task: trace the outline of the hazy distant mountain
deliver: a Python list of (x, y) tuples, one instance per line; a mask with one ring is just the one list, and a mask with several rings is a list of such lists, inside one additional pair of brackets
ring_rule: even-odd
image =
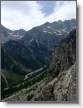
[(55, 46), (55, 44), (56, 44), (68, 35), (68, 34), (72, 29), (76, 28), (76, 20), (74, 19), (70, 20), (67, 20), (62, 22), (62, 21), (55, 22), (51, 23), (48, 22), (40, 26), (36, 27), (35, 27), (29, 31), (27, 31), (25, 35), (22, 39), (22, 43), (23, 41), (26, 46), (29, 45), (31, 44), (29, 43), (33, 40), (36, 40), (37, 43), (40, 43), (44, 45), (48, 48), (51, 48)]
[(0, 27), (0, 33), (3, 32), (12, 32), (12, 31), (8, 29), (1, 24)]
[(6, 28), (2, 25), (0, 25), (0, 42), (2, 43), (7, 41), (12, 38), (11, 37), (10, 35), (8, 34), (13, 32), (12, 31)]
[(20, 30), (16, 30), (12, 31), (13, 38), (14, 36), (16, 39), (20, 39), (25, 35), (26, 31), (23, 29), (18, 29)]
[(1, 43), (4, 43), (10, 40), (15, 40), (19, 39), (23, 37), (26, 31), (22, 29), (13, 31), (9, 29), (8, 29), (2, 25), (0, 25), (0, 39)]

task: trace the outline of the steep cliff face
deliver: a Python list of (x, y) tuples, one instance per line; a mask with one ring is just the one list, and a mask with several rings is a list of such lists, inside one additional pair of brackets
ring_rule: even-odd
[(61, 72), (68, 69), (69, 67), (75, 63), (76, 59), (76, 30), (74, 29), (75, 30), (71, 31), (68, 37), (69, 38), (66, 38), (63, 40), (62, 41), (60, 44), (55, 47), (55, 50), (53, 54), (53, 59), (51, 64), (49, 70), (52, 76), (53, 74), (54, 78), (56, 76)]
[(77, 85), (78, 87), (77, 82), (77, 77), (76, 68), (76, 64), (74, 64), (74, 65), (70, 67), (67, 71), (63, 72), (59, 75), (57, 80), (54, 84), (54, 97), (57, 103), (58, 102), (62, 102), (60, 101), (64, 102), (66, 101), (69, 102), (77, 102), (78, 101), (77, 96), (78, 92), (77, 94)]
[(62, 103), (66, 103), (64, 102), (73, 103), (71, 102), (76, 103), (78, 102), (78, 97), (77, 99), (78, 95), (77, 88), (78, 87), (77, 82), (77, 77), (76, 68), (76, 64), (72, 65), (68, 70), (62, 72), (58, 75), (59, 76), (55, 78), (44, 87), (43, 88), (40, 93), (33, 97), (32, 100), (39, 101), (55, 101), (57, 104), (57, 102)]

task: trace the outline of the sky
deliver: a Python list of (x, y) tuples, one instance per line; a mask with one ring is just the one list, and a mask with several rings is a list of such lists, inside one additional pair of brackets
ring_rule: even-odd
[(65, 21), (63, 20), (68, 20), (74, 18), (76, 18), (76, 1), (2, 1), (1, 4), (1, 24), (8, 28), (12, 30), (22, 29), (29, 30), (34, 27), (37, 26), (44, 24), (46, 22), (52, 22), (60, 20)]

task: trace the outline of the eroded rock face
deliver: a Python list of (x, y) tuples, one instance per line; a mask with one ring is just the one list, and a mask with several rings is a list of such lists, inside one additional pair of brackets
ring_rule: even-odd
[(72, 30), (74, 31), (71, 31), (67, 39), (66, 37), (59, 45), (55, 47), (55, 51), (53, 55), (53, 59), (49, 69), (50, 74), (54, 77), (55, 77), (61, 72), (65, 70), (66, 70), (75, 63), (76, 59), (76, 30)]
[(66, 102), (64, 101), (71, 102), (76, 102), (77, 100), (77, 86), (76, 77), (77, 79), (76, 74), (76, 65), (74, 64), (70, 69), (64, 72), (63, 72), (58, 76), (57, 83), (55, 81), (54, 88), (54, 95), (56, 102)]
[(56, 102), (57, 104), (57, 102), (61, 103), (64, 102), (73, 103), (71, 102), (75, 103), (78, 102), (77, 95), (78, 97), (77, 88), (77, 76), (76, 69), (76, 65), (75, 63), (72, 67), (71, 65), (71, 69), (70, 67), (67, 71), (63, 71), (62, 74), (61, 72), (57, 78), (53, 79), (53, 81), (52, 81), (45, 87), (43, 89), (39, 95), (35, 96), (33, 100), (39, 101), (37, 100), (44, 101), (50, 101), (52, 100)]

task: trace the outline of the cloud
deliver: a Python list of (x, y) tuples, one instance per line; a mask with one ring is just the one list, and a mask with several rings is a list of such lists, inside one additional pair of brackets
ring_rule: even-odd
[(50, 22), (53, 22), (54, 20), (58, 21), (56, 20), (66, 20), (74, 18), (76, 18), (76, 2), (74, 1), (60, 1), (62, 2), (57, 2), (56, 7), (55, 5), (55, 9), (53, 13), (54, 14), (52, 14), (48, 17), (45, 18)]
[(43, 2), (40, 1), (36, 2), (40, 5), (41, 9), (41, 10), (45, 16), (47, 16), (53, 13), (55, 7), (55, 3), (57, 2), (51, 1), (41, 1)]
[(5, 2), (7, 1), (3, 1), (1, 7), (1, 23), (7, 27), (13, 29), (25, 28), (26, 29), (31, 29), (33, 26), (41, 24), (41, 21), (43, 24), (43, 20), (44, 16), (41, 12), (38, 5), (35, 1), (25, 2), (19, 1), (21, 2), (17, 1), (19, 2), (14, 1), (10, 2), (10, 1)]
[(51, 22), (58, 20), (63, 20), (67, 19), (76, 18), (76, 2), (74, 1), (54, 1), (47, 3), (46, 1), (42, 2), (42, 0), (40, 3), (36, 1), (2, 1), (1, 4), (1, 22), (4, 26), (13, 30), (15, 29), (19, 29), (23, 28), (27, 30), (31, 29), (31, 28), (42, 24), (48, 21)]

